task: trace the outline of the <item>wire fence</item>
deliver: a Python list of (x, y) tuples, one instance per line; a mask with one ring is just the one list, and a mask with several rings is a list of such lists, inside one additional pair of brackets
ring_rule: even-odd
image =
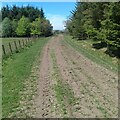
[(28, 46), (32, 45), (33, 42), (36, 41), (37, 38), (25, 38), (23, 39), (22, 37), (22, 39), (10, 41), (5, 44), (2, 44), (2, 56), (4, 57), (12, 54), (16, 52), (16, 53), (20, 51), (22, 49), (26, 48)]

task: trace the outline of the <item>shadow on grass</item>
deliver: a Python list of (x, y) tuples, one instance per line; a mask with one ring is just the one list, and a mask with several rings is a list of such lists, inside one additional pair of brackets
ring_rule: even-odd
[(119, 60), (120, 56), (120, 48), (115, 48), (117, 49), (108, 49), (104, 52), (107, 54), (112, 57), (117, 57)]
[(93, 43), (92, 47), (96, 49), (100, 49), (108, 46), (107, 45), (105, 42), (100, 42), (98, 43)]
[(92, 46), (93, 48), (98, 49), (107, 48), (107, 51), (106, 49), (105, 54), (109, 55), (111, 57), (115, 57), (120, 58), (120, 54), (119, 50), (120, 52), (120, 48), (119, 48), (112, 46), (107, 46), (107, 44), (103, 42), (98, 42), (100, 43), (93, 43)]

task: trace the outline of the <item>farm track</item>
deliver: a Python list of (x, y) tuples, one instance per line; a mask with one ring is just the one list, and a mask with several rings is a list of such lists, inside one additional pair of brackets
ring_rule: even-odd
[[(97, 117), (102, 118), (106, 117), (111, 118), (116, 118), (118, 115), (118, 95), (117, 86), (118, 88), (117, 79), (118, 81), (117, 75), (106, 69), (98, 65), (82, 55), (82, 54), (73, 49), (70, 45), (63, 40), (64, 39), (63, 35), (58, 35), (60, 36), (54, 36), (46, 45), (43, 50), (42, 59), (41, 63), (40, 64), (40, 73), (37, 88), (37, 94), (34, 100), (35, 102), (36, 114), (33, 116), (36, 118), (59, 118), (63, 117), (78, 118), (93, 118)], [(67, 94), (63, 93), (65, 90)], [(63, 86), (60, 89), (59, 86)]]

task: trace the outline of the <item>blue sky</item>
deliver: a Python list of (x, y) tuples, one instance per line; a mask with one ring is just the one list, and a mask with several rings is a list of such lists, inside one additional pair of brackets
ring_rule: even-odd
[(40, 8), (42, 7), (45, 13), (46, 18), (49, 19), (52, 24), (54, 29), (56, 30), (57, 29), (61, 30), (64, 29), (64, 21), (71, 15), (70, 11), (74, 10), (75, 6), (75, 2), (4, 2), (3, 1), (2, 6), (8, 5), (10, 6), (15, 5), (20, 6), (24, 5), (22, 6), (27, 6), (29, 4), (31, 6), (37, 7)]

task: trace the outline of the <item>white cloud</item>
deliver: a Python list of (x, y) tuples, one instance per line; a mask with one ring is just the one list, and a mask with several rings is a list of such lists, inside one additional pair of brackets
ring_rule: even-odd
[(61, 15), (60, 15), (46, 14), (48, 15), (46, 15), (47, 17), (50, 21), (52, 25), (54, 30), (63, 30), (64, 28), (64, 22), (66, 19), (67, 18)]

